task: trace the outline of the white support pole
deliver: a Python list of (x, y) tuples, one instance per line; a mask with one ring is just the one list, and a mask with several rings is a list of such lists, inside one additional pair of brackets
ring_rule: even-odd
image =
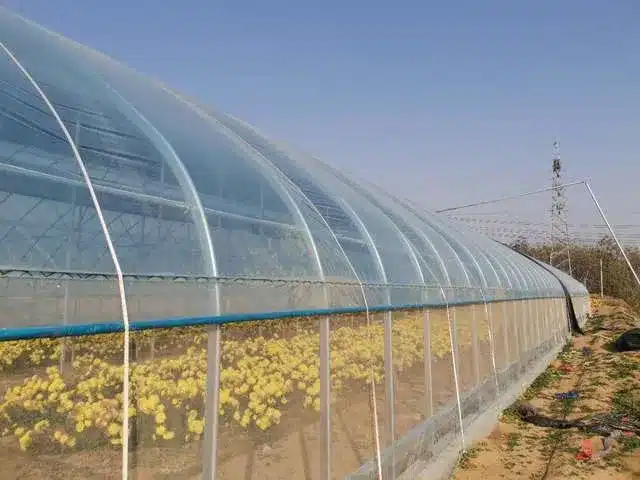
[(423, 334), (424, 348), (425, 387), (425, 419), (430, 418), (433, 414), (433, 384), (431, 360), (432, 356), (431, 347), (431, 335), (430, 312), (427, 308), (424, 313), (424, 330)]
[(583, 181), (602, 218), (617, 245), (625, 260), (639, 287), (640, 285), (640, 278), (636, 272), (627, 255), (623, 247), (613, 229), (607, 218), (596, 197), (588, 181)]
[(472, 351), (474, 378), (474, 387), (479, 386), (481, 381), (480, 362), (481, 362), (479, 345), (478, 330), (476, 322), (478, 321), (476, 311), (476, 304), (470, 306), (471, 310), (471, 318)]
[[(321, 402), (320, 417), (321, 434), (320, 437), (320, 461), (321, 473), (320, 478), (324, 480), (332, 478), (331, 475), (331, 379), (330, 370), (331, 366), (330, 349), (330, 319), (328, 316), (320, 319), (320, 398)], [(325, 299), (327, 298), (325, 288)]]
[(455, 327), (455, 307), (452, 308), (453, 316), (451, 312), (447, 296), (441, 287), (441, 293), (445, 303), (448, 329), (452, 359), (453, 376), (455, 388), (458, 417), (460, 432), (461, 450), (463, 453), (466, 449), (466, 443), (462, 410), (460, 386), (458, 371), (458, 364), (459, 358), (456, 353), (456, 343), (457, 345)]
[(604, 297), (603, 290), (603, 260), (604, 259), (600, 258), (600, 295), (602, 299)]
[(384, 359), (385, 381), (385, 394), (386, 440), (391, 450), (391, 459), (389, 465), (387, 465), (385, 478), (395, 478), (395, 397), (393, 359), (392, 334), (393, 316), (393, 312), (386, 312), (384, 319)]
[(13, 53), (4, 43), (0, 41), (0, 47), (26, 78), (44, 102), (60, 128), (72, 152), (90, 195), (92, 205), (96, 211), (109, 254), (113, 263), (116, 275), (122, 316), (123, 316), (123, 342), (124, 346), (123, 363), (123, 390), (122, 395), (123, 401), (122, 416), (122, 463), (121, 474), (123, 480), (127, 480), (129, 472), (129, 398), (130, 360), (129, 356), (130, 338), (129, 319), (123, 274), (116, 250), (113, 242), (90, 176), (77, 147), (69, 131), (49, 98), (29, 72), (20, 62)]
[(221, 346), (221, 325), (213, 325), (208, 329), (207, 338), (207, 365), (205, 403), (205, 423), (202, 478), (204, 480), (211, 480), (216, 478), (217, 468), (217, 457), (219, 441), (218, 437), (219, 427), (219, 396), (220, 374)]

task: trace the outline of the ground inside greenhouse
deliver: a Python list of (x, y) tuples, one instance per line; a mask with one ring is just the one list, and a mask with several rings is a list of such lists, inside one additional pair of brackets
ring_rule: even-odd
[[(640, 325), (640, 318), (623, 301), (606, 299), (596, 302), (594, 316), (586, 325), (584, 335), (576, 336), (559, 356), (522, 396), (519, 401), (534, 405), (540, 414), (556, 418), (576, 419), (598, 413), (608, 413), (615, 409), (640, 423), (640, 352), (616, 352), (611, 343), (624, 331)], [(603, 437), (571, 429), (565, 430), (535, 426), (524, 422), (508, 408), (503, 414), (498, 425), (487, 438), (475, 443), (460, 459), (452, 478), (456, 480), (495, 479), (557, 479), (564, 478), (587, 479), (640, 479), (640, 437), (628, 434), (613, 442), (612, 452), (602, 458), (597, 455), (603, 448)], [(578, 391), (578, 399), (557, 400), (556, 393)], [(589, 446), (593, 455), (589, 459)]]

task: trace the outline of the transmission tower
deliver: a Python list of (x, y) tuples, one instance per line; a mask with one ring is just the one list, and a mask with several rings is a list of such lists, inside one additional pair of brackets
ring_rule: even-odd
[(567, 217), (567, 199), (565, 193), (563, 169), (560, 154), (559, 142), (554, 140), (553, 149), (552, 176), (551, 234), (551, 241), (550, 264), (572, 275), (570, 251), (570, 241)]

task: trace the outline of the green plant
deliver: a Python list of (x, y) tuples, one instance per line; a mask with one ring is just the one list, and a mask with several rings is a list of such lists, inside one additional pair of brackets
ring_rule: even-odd
[(462, 452), (461, 457), (460, 455), (459, 465), (461, 469), (466, 469), (470, 468), (473, 464), (472, 465), (472, 460), (476, 458), (480, 454), (480, 450), (476, 445), (475, 447), (471, 447)]
[(512, 432), (507, 435), (507, 447), (511, 450), (512, 450), (518, 446), (520, 442), (521, 437), (521, 433)]

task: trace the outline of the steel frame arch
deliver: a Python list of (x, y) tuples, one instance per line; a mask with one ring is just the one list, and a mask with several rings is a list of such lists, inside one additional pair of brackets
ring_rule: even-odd
[(259, 166), (265, 179), (274, 186), (276, 190), (283, 194), (283, 198), (293, 210), (292, 212), (297, 219), (299, 224), (305, 232), (310, 246), (314, 255), (318, 275), (323, 280), (325, 279), (323, 267), (318, 252), (314, 237), (298, 205), (286, 188), (278, 174), (280, 172), (273, 165), (250, 145), (205, 111), (200, 107), (164, 85), (158, 82), (155, 83), (164, 91), (173, 96), (187, 106), (193, 111), (203, 120), (208, 123), (234, 144)]
[[(116, 100), (116, 104), (128, 119), (142, 131), (162, 156), (164, 161), (173, 172), (182, 189), (187, 204), (199, 237), (199, 243), (206, 253), (205, 258), (207, 262), (208, 272), (213, 278), (217, 278), (218, 274), (216, 257), (208, 221), (199, 195), (188, 170), (171, 144), (141, 112), (106, 81), (102, 78), (105, 88), (112, 93)], [(221, 335), (221, 328), (218, 324), (210, 327), (207, 337), (207, 373), (206, 377), (204, 449), (202, 463), (202, 478), (215, 478), (217, 467), (217, 456), (218, 446), (220, 361)], [(221, 298), (219, 282), (214, 281), (214, 307), (216, 316), (221, 313)]]
[(108, 229), (88, 171), (76, 146), (68, 130), (54, 106), (37, 82), (6, 45), (0, 40), (0, 48), (10, 59), (23, 74), (40, 96), (58, 124), (72, 151), (74, 157), (83, 176), (101, 225), (104, 234), (107, 247), (110, 252), (118, 280), (118, 284), (124, 327), (124, 356), (123, 401), (123, 424), (122, 431), (128, 433), (122, 435), (122, 474), (123, 480), (128, 479), (128, 442), (129, 420), (128, 415), (129, 397), (129, 324), (127, 303), (122, 272), (115, 248)]
[[(465, 277), (467, 283), (466, 288), (473, 288), (467, 269), (458, 254), (447, 239), (439, 232), (417, 215), (406, 207), (394, 197), (385, 192), (385, 196), (393, 203), (386, 206), (393, 210), (395, 214), (402, 218), (414, 231), (420, 231), (422, 239), (428, 239), (429, 237), (426, 232), (431, 233), (441, 240), (445, 247), (447, 247), (453, 255), (461, 269)], [(417, 222), (411, 222), (407, 215), (410, 214)], [(444, 261), (439, 253), (438, 257), (444, 265)], [(429, 239), (429, 244), (435, 249), (433, 244)], [(449, 276), (449, 289), (452, 284)], [(405, 212), (401, 211), (404, 209), (398, 207), (404, 207)], [(382, 202), (379, 198), (376, 202)], [(374, 196), (371, 192), (370, 195)]]

